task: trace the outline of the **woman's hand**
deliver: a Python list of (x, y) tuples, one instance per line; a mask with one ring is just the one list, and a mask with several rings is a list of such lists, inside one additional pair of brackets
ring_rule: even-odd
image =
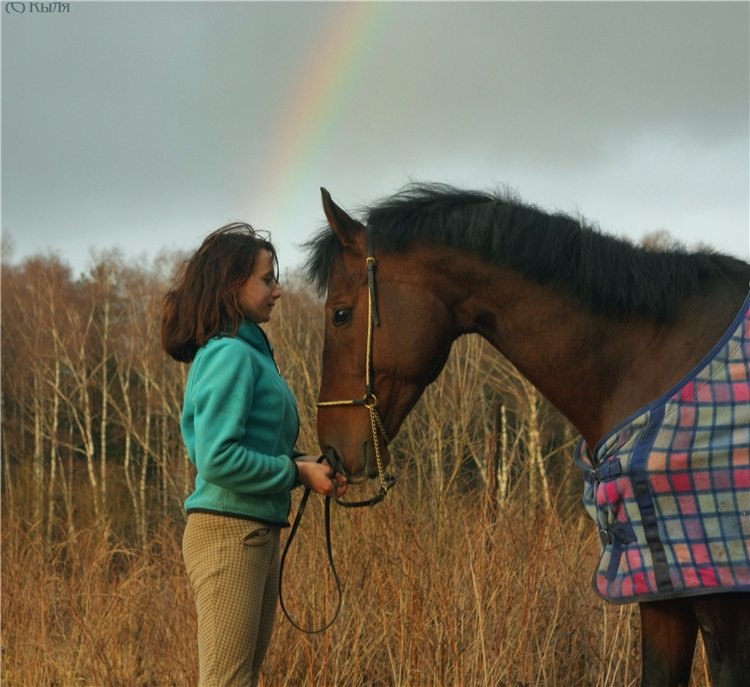
[(334, 496), (343, 496), (349, 486), (344, 475), (338, 473), (334, 475), (334, 469), (326, 462), (318, 463), (314, 457), (310, 456), (301, 456), (295, 460), (299, 473), (299, 478), (301, 483), (312, 491), (321, 495)]

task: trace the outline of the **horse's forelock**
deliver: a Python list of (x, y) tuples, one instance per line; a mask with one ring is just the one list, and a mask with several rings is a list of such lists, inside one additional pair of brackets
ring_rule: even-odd
[(324, 225), (314, 237), (303, 245), (308, 254), (304, 269), (306, 278), (314, 284), (319, 295), (324, 295), (327, 289), (331, 266), (336, 257), (341, 254), (342, 247), (338, 238), (328, 225)]

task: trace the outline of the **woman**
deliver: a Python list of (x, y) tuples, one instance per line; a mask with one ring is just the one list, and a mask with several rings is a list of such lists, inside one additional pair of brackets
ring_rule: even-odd
[(175, 284), (165, 297), (162, 327), (162, 345), (175, 360), (192, 364), (187, 380), (181, 424), (186, 449), (197, 470), (195, 489), (185, 502), (188, 517), (183, 540), (183, 554), (197, 607), (200, 687), (256, 685), (272, 631), (278, 595), (279, 529), (288, 525), (292, 487), (300, 483), (322, 495), (344, 494), (347, 486), (343, 476), (334, 474), (332, 468), (294, 450), (299, 428), (296, 400), (274, 362), (271, 346), (259, 324), (268, 322), (280, 293), (276, 252), (272, 244), (245, 223), (233, 223), (210, 233), (196, 253), (185, 262)]

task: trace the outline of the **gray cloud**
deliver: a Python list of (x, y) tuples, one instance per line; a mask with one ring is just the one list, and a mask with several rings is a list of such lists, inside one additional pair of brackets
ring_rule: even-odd
[(508, 183), (530, 201), (551, 209), (578, 210), (609, 230), (634, 236), (661, 227), (690, 242), (700, 240), (748, 257), (748, 5), (744, 3), (565, 3), (388, 3), (380, 8), (365, 52), (350, 54), (354, 79), (328, 110), (331, 118), (325, 139), (307, 158), (305, 170), (289, 169), (289, 191), (278, 208), (269, 206), (269, 172), (287, 141), (278, 140), (280, 123), (301, 106), (290, 89), (325, 74), (305, 74), (338, 13), (356, 11), (349, 3), (188, 2), (124, 3), (72, 3), (69, 15), (3, 17), (3, 230), (14, 236), (19, 257), (51, 246), (80, 268), (90, 247), (120, 245), (131, 254), (154, 253), (162, 246), (188, 248), (212, 228), (238, 216), (268, 226), (291, 263), (298, 260), (297, 248), (320, 222), (318, 186), (327, 185), (341, 203), (353, 207), (392, 191), (412, 177), (482, 187)]

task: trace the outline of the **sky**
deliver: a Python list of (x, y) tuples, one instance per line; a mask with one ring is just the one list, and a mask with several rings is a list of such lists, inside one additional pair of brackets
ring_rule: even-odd
[(271, 232), (284, 272), (304, 261), (302, 246), (324, 222), (319, 189), (323, 185), (350, 214), (414, 181), (437, 181), (471, 189), (508, 189), (542, 209), (579, 215), (608, 233), (636, 240), (659, 230), (690, 246), (701, 243), (745, 259), (749, 258), (750, 153), (749, 3), (736, 2), (174, 2), (2, 2), (2, 227), (5, 261), (18, 262), (33, 254), (55, 254), (83, 273), (100, 252), (118, 248), (128, 260), (144, 264), (164, 251), (194, 251), (208, 232), (237, 219)]

